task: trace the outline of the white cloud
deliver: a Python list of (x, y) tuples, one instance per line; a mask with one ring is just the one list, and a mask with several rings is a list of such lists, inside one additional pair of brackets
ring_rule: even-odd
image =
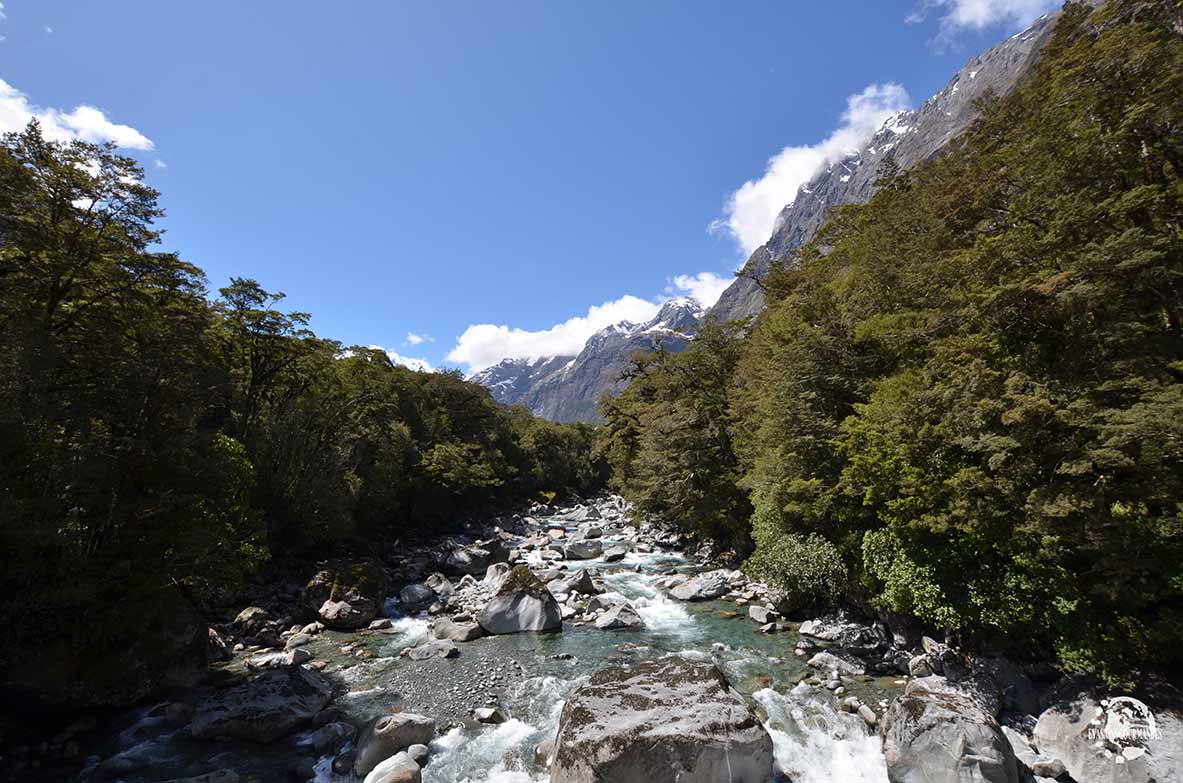
[(43, 28), (46, 35), (52, 35), (54, 31), (52, 27), (47, 25)]
[(548, 329), (533, 331), (492, 324), (472, 324), (458, 338), (455, 346), (446, 357), (447, 361), (466, 365), (472, 371), (478, 371), (507, 358), (537, 359), (545, 356), (576, 355), (583, 347), (589, 337), (599, 330), (622, 321), (641, 323), (652, 319), (661, 307), (659, 303), (626, 294), (619, 299), (590, 307), (585, 315), (571, 318)]
[(671, 286), (667, 288), (667, 293), (684, 293), (694, 299), (700, 305), (705, 308), (709, 308), (715, 304), (725, 289), (733, 282), (734, 278), (730, 277), (722, 277), (710, 272), (701, 272), (696, 275), (678, 275), (673, 278)]
[(434, 338), (429, 335), (422, 335), (412, 332), (408, 332), (404, 342), (411, 345), (420, 345), (424, 343), (434, 342)]
[(725, 207), (725, 216), (711, 224), (712, 230), (725, 229), (733, 236), (746, 257), (770, 238), (780, 211), (795, 199), (798, 189), (826, 165), (838, 161), (848, 153), (861, 147), (887, 119), (910, 106), (910, 99), (905, 89), (897, 83), (870, 84), (860, 93), (850, 96), (839, 127), (825, 139), (813, 145), (786, 147), (769, 160), (764, 175), (759, 179), (747, 181), (730, 196)]
[(154, 167), (158, 169), (168, 169), (168, 164), (164, 161), (160, 159), (154, 159)]
[(414, 370), (426, 372), (433, 372), (435, 368), (425, 359), (404, 356), (395, 351), (387, 349), (378, 345), (370, 345), (369, 348), (385, 352), (386, 354), (394, 364), (404, 366)]
[(55, 141), (67, 141), (75, 139), (97, 143), (110, 141), (119, 147), (147, 151), (154, 149), (153, 142), (137, 130), (129, 126), (111, 122), (101, 110), (92, 106), (81, 105), (68, 112), (53, 108), (43, 108), (31, 104), (25, 95), (0, 78), (0, 132), (20, 132), (33, 117), (40, 121), (45, 138)]
[(941, 30), (937, 38), (938, 43), (948, 43), (955, 33), (964, 29), (980, 30), (996, 25), (1004, 25), (1013, 29), (1024, 29), (1042, 15), (1057, 8), (1062, 4), (1062, 0), (922, 0), (917, 8), (905, 19), (910, 23), (922, 22), (931, 10), (939, 8), (942, 14), (940, 21)]

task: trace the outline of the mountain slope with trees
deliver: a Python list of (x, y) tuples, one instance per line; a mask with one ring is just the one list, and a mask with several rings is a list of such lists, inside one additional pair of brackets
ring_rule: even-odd
[[(748, 527), (735, 528), (736, 491), (746, 494), (754, 553), (747, 566), (805, 600), (846, 599), (914, 617), (970, 644), (1038, 658), (1054, 654), (1065, 669), (1117, 679), (1180, 666), (1183, 628), (1183, 103), (1183, 10), (1175, 1), (1115, 0), (1101, 8), (1069, 3), (1038, 66), (1009, 96), (983, 100), (980, 119), (937, 159), (905, 172), (888, 162), (868, 204), (837, 209), (818, 237), (767, 279), (769, 306), (749, 333), (725, 329), (712, 353), (734, 366), (730, 372), (693, 372), (694, 352), (644, 361), (644, 383), (607, 406), (601, 448), (612, 462), (615, 481), (632, 499), (696, 528), (747, 545)], [(697, 491), (675, 492), (650, 476), (652, 463), (699, 464), (703, 472), (669, 477)]]

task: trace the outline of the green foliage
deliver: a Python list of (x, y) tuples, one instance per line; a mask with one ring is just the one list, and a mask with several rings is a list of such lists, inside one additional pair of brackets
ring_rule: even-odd
[(155, 252), (158, 193), (144, 185), (138, 164), (103, 145), (47, 142), (34, 122), (22, 134), (7, 135), (0, 150), (0, 489), (0, 550), (8, 566), (0, 580), (0, 622), (11, 629), (0, 649), (0, 659), (24, 656), (31, 645), (51, 645), (43, 625), (24, 622), (29, 615), (72, 618), (66, 647), (103, 646), (105, 620), (94, 605), (167, 607), (178, 592), (204, 609), (224, 601), (268, 558), (358, 548), (444, 523), (454, 516), (535, 497), (541, 492), (588, 492), (603, 482), (602, 467), (592, 458), (589, 428), (554, 424), (497, 404), (486, 391), (453, 373), (420, 373), (394, 365), (382, 351), (346, 347), (311, 333), (308, 314), (278, 310), (284, 295), (265, 291), (256, 281), (236, 278), (210, 302), (201, 270), (171, 254)]
[(980, 120), (940, 157), (906, 172), (889, 167), (870, 203), (838, 209), (813, 243), (765, 282), (770, 305), (738, 348), (731, 348), (731, 377), (704, 385), (676, 375), (676, 361), (661, 356), (638, 363), (642, 378), (607, 414), (605, 450), (618, 483), (649, 504), (663, 496), (651, 455), (702, 466), (702, 454), (682, 445), (664, 422), (703, 395), (714, 411), (723, 396), (729, 410), (712, 417), (735, 459), (709, 488), (718, 507), (732, 506), (736, 483), (750, 492), (757, 510), (751, 521), (756, 550), (748, 566), (784, 585), (814, 573), (805, 554), (820, 536), (833, 548), (823, 555), (837, 587), (846, 574), (877, 605), (913, 615), (973, 642), (1010, 646), (1015, 654), (1057, 653), (1064, 668), (1115, 679), (1183, 664), (1183, 215), (1183, 49), (1177, 4), (1142, 0), (1113, 0), (1100, 9), (1069, 3), (1038, 65), (1010, 96), (983, 101)]
[(819, 534), (811, 533), (804, 535), (786, 530), (781, 513), (772, 499), (757, 496), (752, 517), (752, 536), (757, 549), (743, 566), (750, 575), (767, 583), (781, 591), (789, 603), (796, 607), (816, 606), (825, 607), (832, 605), (843, 597), (848, 579), (847, 568), (837, 547)]
[(605, 398), (600, 406), (605, 422), (597, 448), (613, 466), (613, 484), (642, 510), (704, 536), (716, 537), (742, 548), (748, 547), (747, 523), (750, 507), (745, 494), (738, 488), (738, 463), (732, 448), (729, 420), (728, 388), (739, 353), (739, 327), (707, 323), (684, 352), (674, 355), (659, 349), (655, 354), (635, 356), (630, 386), (617, 398)]

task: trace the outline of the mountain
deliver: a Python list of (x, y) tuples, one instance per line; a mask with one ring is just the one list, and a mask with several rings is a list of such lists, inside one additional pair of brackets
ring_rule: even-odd
[(675, 352), (683, 350), (699, 327), (704, 310), (690, 298), (678, 298), (666, 302), (652, 320), (642, 324), (625, 321), (602, 329), (590, 337), (578, 355), (506, 360), (471, 375), (469, 379), (490, 389), (495, 399), (503, 403), (524, 405), (536, 415), (562, 422), (598, 420), (597, 403), (604, 393), (618, 393), (626, 384), (620, 379), (634, 351), (651, 351), (659, 342), (665, 349)]
[(824, 222), (828, 210), (836, 206), (865, 202), (873, 195), (883, 162), (890, 154), (904, 171), (934, 156), (949, 142), (967, 128), (976, 116), (975, 101), (989, 92), (1006, 95), (1033, 64), (1053, 30), (1058, 12), (1041, 17), (1034, 25), (970, 60), (947, 86), (916, 109), (903, 112), (890, 118), (861, 149), (851, 151), (845, 158), (826, 167), (800, 188), (794, 200), (782, 209), (771, 238), (752, 253), (739, 275), (709, 312), (722, 322), (757, 315), (765, 304), (757, 280), (763, 277), (773, 265), (788, 261), (796, 250), (810, 241)]
[[(784, 263), (816, 234), (831, 207), (867, 201), (875, 191), (883, 163), (890, 155), (904, 171), (932, 157), (970, 125), (976, 115), (975, 101), (988, 93), (1005, 94), (1027, 73), (1052, 33), (1058, 13), (1043, 16), (1032, 26), (970, 60), (946, 87), (917, 108), (891, 117), (861, 149), (855, 149), (814, 176), (781, 211), (769, 242), (754, 251), (739, 275), (708, 313), (722, 322), (757, 315), (765, 305), (758, 282), (774, 264)], [(607, 328), (592, 336), (578, 355), (506, 360), (472, 375), (469, 379), (488, 387), (499, 402), (524, 405), (536, 415), (559, 421), (596, 421), (596, 403), (605, 392), (617, 393), (626, 385), (619, 379), (634, 351), (652, 349), (659, 336), (667, 350), (681, 352), (705, 315), (690, 299), (670, 300), (652, 322), (638, 325), (625, 322)]]

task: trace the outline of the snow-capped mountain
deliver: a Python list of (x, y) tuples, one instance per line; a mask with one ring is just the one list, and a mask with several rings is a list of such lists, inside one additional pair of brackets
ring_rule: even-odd
[(496, 400), (504, 403), (524, 405), (537, 415), (559, 421), (593, 421), (597, 419), (597, 403), (604, 393), (617, 394), (625, 385), (621, 378), (634, 351), (651, 351), (659, 342), (667, 351), (678, 352), (683, 350), (699, 327), (703, 309), (690, 298), (678, 298), (666, 302), (652, 320), (641, 324), (624, 321), (602, 329), (590, 337), (578, 355), (506, 360), (473, 374), (469, 379), (488, 387)]
[(782, 209), (771, 238), (751, 255), (740, 275), (724, 292), (710, 313), (721, 321), (756, 316), (764, 306), (762, 291), (754, 279), (763, 277), (772, 266), (790, 260), (796, 250), (809, 242), (824, 222), (830, 207), (865, 202), (874, 194), (884, 160), (890, 155), (904, 171), (936, 155), (946, 144), (964, 131), (976, 116), (975, 101), (989, 92), (1000, 95), (1008, 93), (1031, 67), (1052, 33), (1058, 12), (1041, 17), (1033, 26), (970, 60), (943, 89), (919, 107), (891, 117), (861, 149), (853, 150), (843, 159), (827, 167), (800, 188), (794, 200)]

